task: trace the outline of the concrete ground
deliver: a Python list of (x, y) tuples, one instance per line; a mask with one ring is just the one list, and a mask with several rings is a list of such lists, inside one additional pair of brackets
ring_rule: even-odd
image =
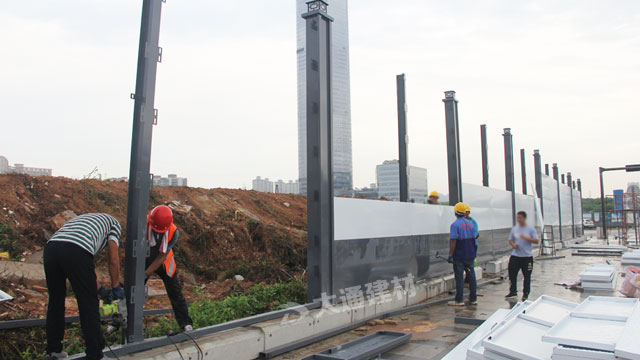
[[(382, 325), (367, 326), (283, 355), (275, 358), (281, 360), (300, 359), (331, 347), (336, 346), (380, 330), (388, 330), (408, 332), (413, 334), (410, 342), (383, 355), (383, 359), (392, 360), (411, 360), (440, 359), (476, 328), (475, 326), (453, 323), (456, 316), (485, 319), (498, 309), (512, 307), (517, 300), (507, 301), (503, 298), (508, 292), (509, 280), (498, 280), (479, 289), (479, 305), (454, 308), (446, 305), (438, 305), (393, 317), (395, 321)], [(579, 279), (579, 273), (592, 264), (600, 264), (610, 261), (618, 266), (618, 289), (622, 283), (620, 257), (582, 256), (572, 256), (572, 249), (558, 251), (557, 255), (565, 255), (565, 258), (550, 260), (539, 260), (535, 262), (530, 300), (534, 300), (541, 295), (548, 295), (575, 302), (580, 302), (590, 295), (621, 296), (618, 292), (584, 292), (578, 289), (571, 290), (553, 283), (570, 282)], [(518, 289), (522, 295), (522, 284), (520, 275)], [(600, 243), (596, 240), (591, 240), (587, 243)], [(452, 295), (444, 295), (438, 298), (450, 297)]]

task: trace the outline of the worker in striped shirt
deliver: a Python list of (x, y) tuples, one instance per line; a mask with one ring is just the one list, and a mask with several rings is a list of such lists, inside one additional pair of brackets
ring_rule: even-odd
[(124, 299), (124, 290), (119, 286), (120, 272), (118, 249), (121, 232), (121, 225), (113, 216), (103, 213), (90, 213), (75, 217), (60, 228), (48, 241), (44, 250), (43, 261), (49, 297), (46, 326), (47, 349), (48, 359), (63, 359), (69, 357), (63, 350), (62, 343), (65, 327), (65, 299), (67, 292), (66, 280), (69, 280), (78, 304), (82, 331), (85, 342), (87, 359), (101, 359), (105, 342), (100, 325), (99, 306), (99, 285), (95, 271), (95, 257), (102, 249), (107, 248), (111, 290), (111, 298)]

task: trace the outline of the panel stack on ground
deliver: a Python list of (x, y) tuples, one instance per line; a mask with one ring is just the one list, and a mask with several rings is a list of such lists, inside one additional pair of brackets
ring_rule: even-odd
[(592, 359), (604, 360), (615, 359), (640, 360), (640, 301), (636, 299), (609, 297), (591, 296), (580, 304), (573, 303), (547, 296), (542, 296), (535, 301), (520, 303), (510, 310), (499, 310), (471, 334), (443, 359), (447, 360), (484, 359), (565, 360)]
[(629, 265), (640, 266), (640, 249), (636, 249), (631, 252), (627, 252), (623, 254), (621, 260), (623, 265)]
[(589, 291), (613, 291), (615, 290), (617, 275), (615, 265), (592, 265), (581, 273), (580, 274), (580, 278), (583, 289)]

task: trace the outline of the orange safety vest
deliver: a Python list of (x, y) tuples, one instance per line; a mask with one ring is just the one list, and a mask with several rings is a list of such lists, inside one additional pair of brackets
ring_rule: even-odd
[[(172, 249), (167, 253), (167, 257), (163, 263), (163, 267), (167, 275), (172, 278), (175, 274), (176, 270), (176, 264), (173, 251)], [(171, 242), (174, 234), (177, 229), (177, 227), (172, 223), (168, 231), (167, 242)], [(149, 232), (150, 224), (150, 219), (147, 215), (147, 229)]]

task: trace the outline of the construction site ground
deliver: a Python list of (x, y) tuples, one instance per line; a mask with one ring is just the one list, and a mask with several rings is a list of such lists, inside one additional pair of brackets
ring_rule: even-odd
[[(278, 360), (301, 359), (328, 348), (340, 345), (368, 334), (383, 330), (408, 332), (412, 334), (411, 342), (382, 355), (384, 360), (433, 360), (442, 358), (477, 327), (475, 326), (455, 323), (455, 316), (480, 319), (486, 319), (499, 308), (511, 308), (520, 299), (504, 300), (509, 288), (509, 280), (499, 278), (483, 286), (479, 290), (479, 302), (478, 306), (452, 307), (445, 304), (432, 306), (386, 319), (385, 324), (375, 325), (371, 324), (277, 357)], [(557, 259), (536, 261), (532, 278), (532, 292), (529, 299), (534, 300), (541, 295), (548, 295), (574, 302), (580, 302), (590, 295), (621, 296), (618, 292), (585, 292), (580, 289), (568, 289), (554, 283), (569, 282), (579, 279), (579, 273), (592, 264), (602, 264), (608, 261), (618, 266), (618, 289), (622, 283), (620, 258), (607, 256), (571, 256), (573, 249), (558, 250), (557, 255), (566, 257)], [(518, 279), (519, 295), (522, 296), (522, 278), (521, 273)], [(428, 301), (451, 297), (453, 294), (445, 294)], [(603, 244), (600, 240), (590, 239), (586, 243)], [(588, 232), (586, 237), (595, 237), (595, 232)], [(506, 273), (501, 275), (506, 277)]]

